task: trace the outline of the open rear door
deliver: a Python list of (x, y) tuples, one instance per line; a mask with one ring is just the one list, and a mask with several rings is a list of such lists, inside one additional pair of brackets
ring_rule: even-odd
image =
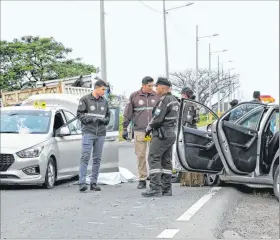
[[(181, 166), (188, 171), (208, 173), (218, 173), (223, 169), (223, 165), (220, 158), (218, 153), (214, 142), (212, 136), (211, 126), (214, 121), (217, 121), (218, 117), (214, 112), (204, 105), (194, 101), (185, 99), (181, 101), (179, 121), (178, 122), (178, 130), (177, 135), (176, 150), (177, 156)], [(191, 113), (190, 110), (192, 107), (196, 108), (199, 115), (199, 119), (196, 126), (189, 125), (186, 120)]]
[(241, 175), (248, 174), (254, 172), (256, 168), (258, 149), (259, 128), (266, 108), (266, 105), (255, 103), (250, 102), (248, 103), (242, 103), (221, 117), (216, 125), (215, 133), (217, 133), (217, 137), (219, 146), (221, 150), (222, 157), (227, 163), (230, 169), (233, 173)]

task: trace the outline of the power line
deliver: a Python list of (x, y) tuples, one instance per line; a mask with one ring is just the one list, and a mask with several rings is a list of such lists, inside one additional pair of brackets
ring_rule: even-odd
[(138, 1), (148, 8), (158, 13), (162, 13), (162, 12), (155, 9), (151, 7), (143, 2), (139, 0)]

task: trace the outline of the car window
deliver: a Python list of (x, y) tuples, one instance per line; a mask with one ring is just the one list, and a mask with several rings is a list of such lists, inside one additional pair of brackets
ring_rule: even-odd
[(279, 110), (276, 110), (272, 115), (269, 121), (269, 124), (270, 130), (273, 135), (277, 132), (279, 131)]
[(64, 110), (63, 111), (66, 118), (67, 123), (68, 122), (74, 118), (75, 118), (75, 115), (72, 113), (68, 111)]
[(183, 107), (182, 115), (180, 121), (181, 119), (181, 126), (194, 127), (202, 130), (206, 130), (208, 125), (211, 125), (214, 121), (218, 119), (214, 112), (204, 105), (199, 103), (196, 103), (185, 100)]
[(258, 111), (254, 111), (253, 113), (248, 115), (248, 117), (246, 117), (239, 123), (240, 125), (245, 127), (248, 128), (252, 129), (257, 130), (258, 126), (262, 116), (263, 110), (264, 109), (259, 109)]
[(107, 131), (112, 131), (114, 130), (114, 126), (116, 121), (115, 122), (116, 114), (116, 109), (110, 109), (110, 121), (106, 128), (107, 128)]
[(1, 110), (1, 114), (0, 133), (7, 133), (22, 134), (20, 133), (29, 134), (45, 134), (49, 132), (49, 129), (52, 115), (50, 111), (30, 110)]
[(254, 109), (261, 106), (260, 105), (260, 104), (249, 103), (245, 103), (238, 106), (232, 110), (231, 111), (229, 116), (228, 121), (234, 121), (234, 122), (240, 119)]
[(54, 132), (55, 132), (64, 125), (64, 122), (63, 117), (61, 113), (62, 112), (58, 112), (55, 114), (54, 123), (54, 128), (53, 126)]
[(67, 124), (68, 127), (70, 131), (71, 136), (72, 135), (77, 135), (82, 134), (81, 125), (79, 120), (77, 119)]

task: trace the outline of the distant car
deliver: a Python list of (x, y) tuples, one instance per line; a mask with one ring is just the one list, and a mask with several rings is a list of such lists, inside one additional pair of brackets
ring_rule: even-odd
[[(0, 131), (1, 143), (0, 166), (0, 173), (1, 185), (15, 185), (19, 184), (26, 185), (43, 185), (47, 188), (53, 188), (57, 180), (69, 179), (78, 175), (81, 150), (81, 141), (82, 135), (80, 122), (75, 116), (74, 111), (68, 110), (72, 108), (64, 108), (62, 105), (66, 106), (67, 100), (74, 110), (76, 105), (70, 104), (69, 95), (64, 98), (58, 93), (60, 100), (56, 99), (53, 102), (61, 103), (61, 105), (48, 105), (44, 108), (35, 108), (32, 101), (28, 103), (28, 101), (21, 106), (5, 107), (1, 109), (1, 120)], [(107, 127), (107, 134), (104, 147), (103, 160), (101, 165), (103, 170), (107, 168), (118, 167), (112, 165), (112, 161), (118, 163), (115, 159), (118, 158), (119, 114), (119, 108), (111, 105), (111, 117), (109, 125)], [(48, 100), (52, 96), (45, 96), (44, 100)], [(36, 96), (37, 100), (40, 100), (40, 96)]]
[[(184, 100), (181, 104), (178, 130), (177, 135), (177, 142), (176, 150), (180, 164), (185, 170), (195, 172), (200, 172), (208, 174), (218, 174), (220, 179), (220, 183), (227, 182), (248, 185), (254, 187), (270, 187), (274, 189), (275, 196), (279, 199), (279, 104), (266, 104), (247, 102), (241, 103), (228, 111), (218, 118), (216, 114), (206, 106), (194, 101), (188, 100)], [(192, 102), (197, 104), (200, 108), (207, 112), (206, 116), (209, 123), (206, 130), (189, 128), (181, 125), (181, 118), (186, 102)], [(183, 137), (179, 137), (181, 133)]]

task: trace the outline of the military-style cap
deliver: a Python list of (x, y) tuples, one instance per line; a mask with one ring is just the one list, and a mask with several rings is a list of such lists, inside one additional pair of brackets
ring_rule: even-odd
[(253, 98), (260, 98), (260, 91), (254, 91), (253, 94)]
[(185, 94), (189, 96), (191, 96), (195, 93), (188, 87), (184, 87), (181, 91), (181, 94)]
[(172, 86), (171, 82), (166, 78), (163, 77), (159, 77), (156, 83), (156, 85), (164, 85), (170, 87)]

